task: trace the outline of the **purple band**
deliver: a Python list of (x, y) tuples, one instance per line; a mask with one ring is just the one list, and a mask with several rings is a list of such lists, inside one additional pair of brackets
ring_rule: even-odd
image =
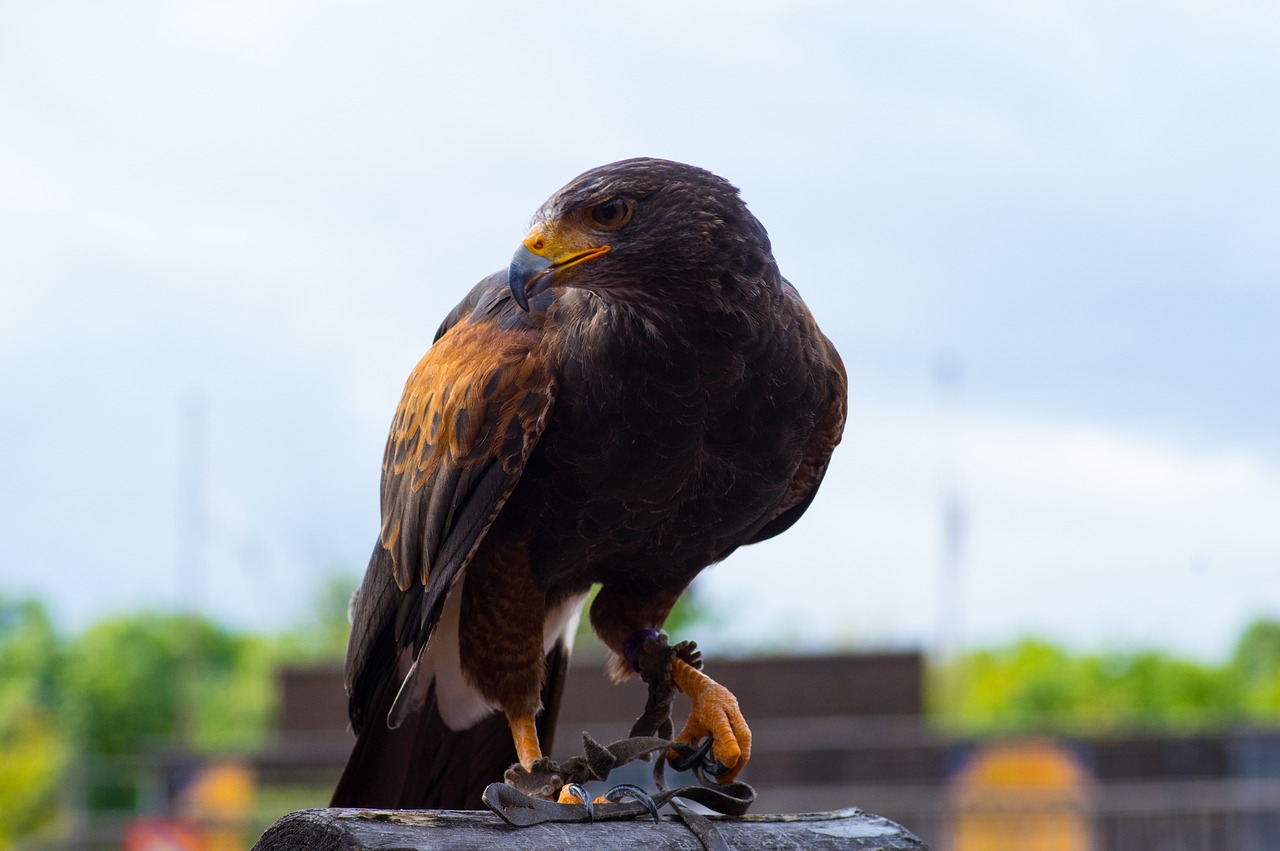
[(658, 631), (653, 629), (642, 629), (634, 632), (625, 640), (623, 647), (623, 660), (635, 671), (639, 672), (638, 655), (645, 642), (650, 639), (656, 639), (662, 634)]

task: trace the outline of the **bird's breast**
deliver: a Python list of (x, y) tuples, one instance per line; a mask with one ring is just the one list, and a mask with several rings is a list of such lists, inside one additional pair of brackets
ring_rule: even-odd
[(797, 360), (777, 338), (767, 347), (756, 340), (711, 335), (713, 339), (683, 337), (675, 342), (611, 340), (609, 344), (589, 347), (591, 358), (570, 359), (562, 365), (557, 400), (533, 463), (540, 492), (537, 497), (539, 561), (558, 579), (566, 572), (587, 571), (590, 582), (618, 580), (617, 574), (669, 572), (671, 576), (654, 578), (656, 585), (683, 581), (743, 543), (776, 512), (794, 475), (816, 415), (817, 400), (798, 398), (787, 362)]

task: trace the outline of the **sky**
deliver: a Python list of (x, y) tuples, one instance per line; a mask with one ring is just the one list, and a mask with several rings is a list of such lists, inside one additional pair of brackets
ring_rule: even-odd
[[(478, 278), (505, 266), (539, 203), (582, 170), (634, 155), (691, 161), (731, 179), (770, 232), (778, 261), (843, 355), (850, 377), (850, 421), (818, 500), (788, 534), (737, 553), (699, 579), (697, 595), (718, 617), (700, 641), (710, 650), (983, 646), (1034, 633), (1084, 649), (1154, 647), (1216, 659), (1253, 617), (1280, 617), (1280, 238), (1280, 8), (1269, 2), (825, 2), (491, 3), (219, 2), (0, 3), (0, 555), (0, 595), (40, 595), (67, 630), (138, 608), (195, 608), (233, 626), (271, 630), (297, 621), (329, 576), (361, 573), (378, 528), (377, 479), (386, 431), (403, 383), (445, 314)], [(962, 533), (945, 548), (944, 505), (958, 505)]]

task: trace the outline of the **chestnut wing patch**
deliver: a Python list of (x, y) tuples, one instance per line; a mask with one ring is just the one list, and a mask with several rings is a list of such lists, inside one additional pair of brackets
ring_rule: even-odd
[(502, 327), (491, 315), (471, 316), (448, 329), (428, 351), (409, 377), (392, 425), (383, 461), (381, 546), (390, 555), (396, 584), (403, 592), (416, 583), (451, 585), (511, 492), (545, 424), (554, 392), (552, 377), (540, 355), (540, 329)]
[(376, 703), (397, 693), (378, 697), (393, 680), (412, 691), (416, 661), (432, 636), (448, 594), (512, 492), (544, 427), (556, 388), (543, 357), (543, 310), (525, 313), (516, 309), (507, 291), (505, 271), (483, 279), (443, 322), (432, 346), (411, 373), (394, 416), (384, 455), (381, 490), (382, 525), (364, 580), (352, 603), (352, 633), (347, 652), (346, 681), (353, 729), (362, 730)]

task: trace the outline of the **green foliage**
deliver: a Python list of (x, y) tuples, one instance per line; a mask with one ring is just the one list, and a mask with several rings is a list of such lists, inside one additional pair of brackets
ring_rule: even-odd
[(1268, 712), (1280, 716), (1280, 622), (1259, 622), (1247, 632), (1231, 662), (1222, 666), (1201, 664), (1154, 651), (1074, 655), (1043, 640), (1027, 639), (1005, 648), (973, 652), (934, 675), (933, 715), (944, 727), (971, 733), (1022, 731), (1081, 733), (1137, 727), (1155, 727), (1177, 730), (1217, 728), (1242, 720), (1264, 720)]
[(1247, 629), (1238, 642), (1230, 664), (1231, 670), (1238, 684), (1242, 708), (1252, 719), (1274, 723), (1280, 722), (1280, 620), (1258, 620)]
[(231, 637), (228, 655), (218, 667), (205, 670), (199, 679), (195, 698), (194, 745), (198, 751), (245, 751), (265, 743), (275, 708), (275, 675), (279, 665), (279, 655), (271, 639), (258, 636), (239, 635)]
[(1015, 729), (1051, 725), (1075, 700), (1073, 678), (1063, 674), (1069, 660), (1062, 650), (1040, 641), (1025, 640), (1010, 648), (975, 652), (962, 662), (961, 671), (947, 673), (958, 679), (960, 699), (959, 715), (964, 725), (981, 729)]
[(56, 684), (60, 661), (59, 647), (48, 614), (37, 601), (0, 601), (0, 848), (10, 847), (15, 840), (51, 822), (55, 813), (57, 783), (68, 758), (66, 741), (59, 733), (56, 712)]
[(296, 664), (343, 660), (349, 635), (348, 604), (352, 594), (359, 585), (358, 578), (343, 574), (334, 574), (321, 584), (314, 596), (311, 612), (299, 628), (276, 637), (273, 649), (280, 661)]
[(0, 716), (14, 705), (37, 704), (46, 707), (52, 706), (56, 689), (56, 682), (60, 659), (57, 640), (47, 610), (36, 600), (8, 601), (0, 598), (0, 671), (4, 675), (0, 679)]
[(131, 754), (180, 741), (198, 751), (246, 750), (260, 745), (266, 736), (275, 706), (275, 673), (283, 663), (341, 660), (346, 648), (346, 599), (355, 583), (347, 578), (332, 578), (318, 593), (314, 615), (298, 630), (273, 636), (258, 636), (230, 631), (202, 618), (184, 615), (145, 613), (108, 619), (97, 624), (70, 643), (65, 681), (68, 726), (79, 749), (99, 755)]
[[(0, 850), (52, 822), (64, 773), (78, 755), (121, 757), (182, 745), (201, 752), (242, 751), (262, 745), (269, 730), (276, 699), (275, 676), (285, 662), (315, 662), (342, 659), (347, 635), (346, 600), (357, 582), (349, 577), (332, 578), (320, 588), (313, 615), (296, 630), (267, 637), (230, 630), (201, 617), (146, 612), (105, 619), (68, 641), (57, 634), (44, 607), (36, 601), (0, 601)], [(133, 781), (128, 777), (114, 777), (87, 788), (87, 805), (109, 809), (130, 808), (136, 803)]]
[(170, 615), (146, 614), (114, 618), (97, 624), (71, 643), (65, 683), (68, 697), (67, 718), (71, 734), (80, 747), (95, 754), (116, 755), (141, 751), (148, 741), (171, 737), (179, 732), (179, 703), (183, 685), (179, 680), (189, 645), (194, 649), (196, 640), (204, 641), (207, 624)]
[(233, 633), (201, 618), (145, 613), (106, 620), (92, 627), (70, 644), (65, 681), (68, 727), (79, 748), (99, 755), (120, 755), (136, 753), (180, 739), (200, 750), (250, 747), (260, 742), (269, 718), (274, 661), (269, 640)]
[(60, 737), (54, 714), (34, 707), (27, 707), (0, 720), (0, 848), (7, 848), (17, 839), (51, 823), (56, 813), (56, 795), (59, 779), (68, 757), (65, 741)]

